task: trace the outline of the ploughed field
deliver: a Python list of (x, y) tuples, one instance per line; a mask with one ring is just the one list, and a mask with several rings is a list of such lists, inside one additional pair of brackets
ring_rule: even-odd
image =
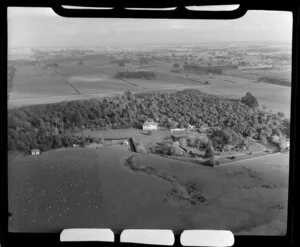
[(137, 154), (130, 151), (124, 146), (104, 148), (77, 148), (45, 152), (40, 156), (18, 156), (8, 164), (9, 174), (9, 212), (13, 214), (9, 219), (9, 230), (15, 232), (57, 232), (65, 228), (108, 227), (117, 233), (126, 228), (150, 228), (173, 229), (177, 234), (186, 229), (230, 229), (236, 234), (262, 234), (277, 235), (285, 232), (286, 225), (288, 170), (288, 154), (264, 157), (253, 161), (249, 160), (217, 168), (205, 167), (149, 154)]

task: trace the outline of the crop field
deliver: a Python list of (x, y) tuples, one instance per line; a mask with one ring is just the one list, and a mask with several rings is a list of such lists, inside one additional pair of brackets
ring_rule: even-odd
[[(288, 81), (291, 81), (291, 70), (251, 70), (247, 73), (257, 75), (265, 77), (278, 77), (284, 79)], [(245, 72), (247, 72), (246, 70)]]
[(194, 74), (187, 74), (183, 73), (176, 76), (179, 77), (187, 79), (194, 81), (197, 81), (203, 85), (207, 80), (210, 86), (211, 85), (217, 85), (224, 84), (224, 85), (228, 84), (245, 83), (251, 83), (254, 81), (247, 79), (243, 78), (229, 75), (221, 74), (223, 75), (212, 75), (198, 74), (200, 75)]
[[(127, 63), (125, 67), (119, 67), (118, 64), (108, 64), (91, 66), (90, 64), (85, 64), (81, 65), (71, 64), (59, 68), (60, 73), (67, 77), (74, 87), (82, 94), (115, 92), (128, 90), (135, 91), (146, 89), (177, 88), (179, 84), (182, 87), (190, 87), (202, 85), (195, 81), (191, 81), (184, 78), (178, 78), (167, 70), (161, 69), (149, 66), (143, 66), (141, 69), (138, 65)], [(153, 80), (126, 78), (121, 80), (113, 78), (117, 72), (123, 72), (129, 70), (136, 70), (134, 69), (149, 70), (156, 72), (156, 78)]]
[(230, 229), (236, 234), (253, 234), (258, 228), (265, 229), (258, 234), (277, 235), (286, 231), (286, 216), (288, 173), (288, 155), (281, 155), (274, 157), (263, 157), (264, 161), (258, 160), (249, 160), (218, 168), (205, 167), (169, 159), (153, 155), (136, 154), (129, 151), (111, 147), (112, 148), (76, 148), (46, 152), (37, 157), (27, 156), (18, 157), (9, 164), (9, 212), (13, 213), (9, 220), (9, 230), (13, 232), (59, 232), (65, 228), (83, 227), (96, 228), (111, 228), (116, 234), (125, 228), (150, 228), (173, 229), (177, 234), (184, 229)]
[(78, 75), (70, 77), (69, 80), (72, 85), (82, 94), (110, 93), (117, 92), (122, 92), (128, 91), (134, 89), (134, 86), (130, 84), (125, 82), (125, 81), (112, 78), (110, 76), (101, 74), (100, 75), (94, 74), (92, 75), (82, 75), (78, 76)]
[(29, 66), (23, 66), (17, 70), (16, 74), (13, 81), (13, 86), (11, 94), (10, 99), (14, 100), (15, 99), (25, 98), (46, 97), (50, 96), (73, 95), (77, 93), (66, 83), (63, 77), (53, 72), (39, 67)]
[(291, 71), (289, 70), (273, 70), (267, 69), (265, 70), (242, 70), (234, 71), (228, 70), (224, 71), (224, 74), (229, 75), (240, 77), (247, 79), (256, 80), (260, 77), (278, 77), (288, 81), (291, 81)]

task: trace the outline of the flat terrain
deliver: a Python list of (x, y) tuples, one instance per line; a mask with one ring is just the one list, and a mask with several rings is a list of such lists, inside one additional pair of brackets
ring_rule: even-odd
[(65, 81), (63, 77), (49, 70), (36, 66), (21, 66), (17, 71), (13, 80), (13, 87), (10, 96), (9, 104), (15, 100), (24, 99), (30, 99), (46, 97), (53, 96), (64, 96), (73, 95), (77, 94), (71, 86)]
[(217, 168), (205, 167), (169, 159), (149, 154), (136, 154), (128, 151), (126, 147), (117, 146), (108, 148), (77, 148), (46, 152), (39, 156), (20, 156), (9, 162), (9, 211), (13, 214), (8, 223), (10, 231), (45, 232), (58, 232), (64, 228), (79, 227), (108, 227), (118, 233), (125, 228), (171, 228), (178, 234), (184, 229), (230, 229), (236, 234), (261, 234), (276, 235), (284, 233), (286, 228), (288, 172), (289, 155), (285, 154), (238, 162)]
[[(291, 87), (255, 82), (253, 74), (258, 73), (262, 74), (266, 72), (280, 75), (280, 71), (260, 71), (251, 72), (235, 71), (226, 71), (226, 75), (212, 75), (180, 74), (169, 72), (173, 69), (171, 64), (165, 63), (159, 63), (155, 66), (151, 64), (141, 68), (137, 65), (128, 63), (125, 67), (119, 67), (118, 64), (110, 64), (108, 60), (103, 58), (99, 59), (94, 58), (89, 60), (85, 60), (83, 64), (79, 65), (77, 60), (64, 61), (57, 63), (60, 65), (55, 69), (48, 69), (37, 66), (21, 66), (17, 71), (13, 82), (13, 86), (10, 98), (8, 102), (9, 107), (16, 107), (33, 104), (53, 103), (66, 100), (87, 99), (121, 94), (126, 91), (137, 92), (167, 91), (180, 90), (187, 88), (193, 88), (198, 89), (204, 92), (231, 97), (235, 99), (244, 96), (246, 92), (250, 92), (258, 98), (260, 105), (264, 105), (268, 108), (276, 112), (281, 110), (288, 118), (290, 114)], [(130, 70), (133, 69), (138, 69), (154, 71), (157, 77), (153, 80), (124, 78), (125, 79), (118, 79), (114, 78), (117, 72)], [(209, 81), (209, 86), (203, 83)], [(287, 71), (284, 76), (288, 76)]]
[[(85, 136), (88, 136), (107, 139), (120, 139), (133, 137), (135, 141), (139, 141), (143, 143), (146, 146), (150, 144), (154, 144), (158, 142), (162, 142), (165, 137), (170, 137), (170, 131), (166, 130), (160, 130), (152, 131), (152, 134), (150, 135), (143, 134), (143, 130), (132, 128), (128, 128), (130, 129), (112, 129), (100, 131), (96, 131), (86, 130), (83, 132)], [(76, 135), (81, 136), (82, 134), (81, 132)]]
[(230, 70), (224, 71), (224, 74), (233, 75), (239, 76), (247, 79), (251, 79), (256, 80), (260, 77), (276, 77), (289, 81), (291, 81), (291, 70), (281, 70), (271, 69), (268, 69), (264, 70), (244, 70), (232, 71)]
[(290, 116), (291, 92), (291, 88), (289, 87), (259, 82), (260, 83), (256, 82), (252, 83), (239, 83), (224, 85), (211, 85), (205, 86), (199, 89), (201, 91), (206, 93), (218, 95), (223, 96), (234, 99), (239, 99), (244, 96), (246, 92), (251, 92), (257, 99), (260, 105), (261, 106), (265, 105), (266, 107), (274, 112), (283, 112), (287, 118)]

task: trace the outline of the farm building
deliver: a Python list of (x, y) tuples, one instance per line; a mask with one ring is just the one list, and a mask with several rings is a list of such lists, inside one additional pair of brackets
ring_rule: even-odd
[(171, 133), (183, 131), (187, 130), (184, 128), (172, 128), (170, 129)]
[(40, 155), (40, 150), (38, 149), (32, 149), (31, 152), (32, 155)]
[(158, 124), (156, 122), (149, 120), (147, 121), (143, 124), (143, 130), (157, 130), (158, 128)]

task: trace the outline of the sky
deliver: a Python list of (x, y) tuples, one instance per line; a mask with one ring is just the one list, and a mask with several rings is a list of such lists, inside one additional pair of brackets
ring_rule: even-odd
[(292, 12), (267, 11), (260, 11), (256, 10), (248, 11), (242, 18), (231, 20), (203, 20), (139, 19), (111, 19), (99, 18), (95, 19), (87, 18), (69, 18), (58, 16), (51, 8), (13, 7), (8, 7), (8, 48), (27, 47), (33, 48), (46, 47), (99, 47), (103, 46), (118, 47), (135, 47), (141, 45), (182, 44), (207, 43), (252, 41), (265, 42), (291, 42), (292, 36)]

